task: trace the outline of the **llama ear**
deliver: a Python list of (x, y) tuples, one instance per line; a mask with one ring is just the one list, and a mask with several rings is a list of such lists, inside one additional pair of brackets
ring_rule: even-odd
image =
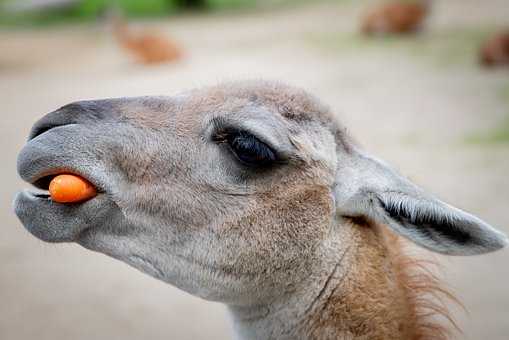
[(354, 217), (364, 217), (370, 220), (387, 225), (394, 231), (421, 246), (435, 252), (452, 255), (472, 255), (492, 252), (507, 245), (508, 241), (506, 236), (478, 218), (470, 214), (449, 205), (429, 195), (382, 162), (357, 152), (351, 158), (345, 159), (338, 168), (334, 193), (336, 201), (337, 213), (343, 216)]

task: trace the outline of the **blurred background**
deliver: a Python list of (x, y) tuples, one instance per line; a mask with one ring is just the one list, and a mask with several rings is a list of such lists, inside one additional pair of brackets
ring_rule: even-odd
[[(12, 212), (11, 203), (15, 192), (26, 185), (16, 175), (16, 158), (35, 119), (71, 101), (96, 98), (147, 95), (170, 95), (186, 89), (232, 79), (251, 78), (279, 79), (308, 89), (330, 105), (365, 148), (395, 165), (400, 171), (441, 198), (478, 215), (509, 233), (509, 37), (509, 3), (505, 0), (470, 0), (398, 1), (389, 8), (381, 1), (341, 0), (336, 1), (246, 0), (15, 0), (0, 0), (0, 145), (3, 156), (0, 185), (0, 339), (225, 339), (231, 337), (227, 315), (222, 305), (203, 301), (140, 273), (122, 263), (73, 245), (47, 245), (27, 234)], [(444, 277), (469, 311), (454, 310), (455, 317), (464, 332), (458, 339), (509, 339), (509, 250), (471, 258), (442, 258)]]

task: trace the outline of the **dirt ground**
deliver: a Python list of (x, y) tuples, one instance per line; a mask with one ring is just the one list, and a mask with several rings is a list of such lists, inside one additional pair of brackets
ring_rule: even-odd
[[(409, 177), (441, 198), (478, 215), (509, 233), (509, 143), (485, 138), (498, 129), (509, 113), (509, 72), (480, 70), (474, 62), (475, 43), (483, 31), (509, 24), (506, 1), (449, 0), (437, 2), (427, 30), (418, 37), (420, 44), (408, 39), (385, 42), (369, 42), (356, 36), (357, 20), (366, 2), (321, 3), (274, 11), (183, 17), (150, 24), (178, 39), (187, 49), (187, 59), (175, 65), (148, 67), (137, 66), (117, 47), (104, 27), (85, 26), (16, 31), (0, 31), (0, 102), (3, 122), (0, 126), (0, 143), (4, 155), (0, 175), (0, 339), (229, 339), (228, 316), (221, 305), (200, 300), (142, 274), (119, 262), (73, 245), (47, 245), (29, 235), (12, 213), (11, 202), (15, 192), (25, 186), (16, 175), (16, 157), (33, 122), (42, 115), (74, 100), (108, 97), (166, 94), (223, 80), (245, 78), (263, 78), (278, 79), (307, 88), (333, 107), (354, 136), (370, 151), (393, 164)], [(468, 314), (458, 310), (454, 315), (465, 332), (458, 338), (501, 340), (509, 339), (509, 249), (494, 254), (468, 258), (443, 258), (445, 279), (468, 308)]]

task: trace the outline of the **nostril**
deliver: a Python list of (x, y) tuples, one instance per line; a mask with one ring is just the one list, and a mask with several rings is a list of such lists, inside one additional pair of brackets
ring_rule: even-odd
[(28, 140), (30, 140), (54, 128), (67, 125), (101, 121), (105, 120), (109, 117), (115, 117), (119, 113), (115, 109), (115, 100), (100, 100), (98, 101), (81, 101), (68, 104), (46, 115), (36, 122), (31, 131)]
[(61, 126), (70, 125), (68, 124), (61, 124), (53, 123), (47, 122), (49, 123), (41, 124), (36, 124), (32, 129), (29, 135), (28, 140), (29, 140), (33, 139), (42, 134), (54, 128)]
[(44, 116), (34, 124), (29, 135), (28, 140), (31, 140), (44, 133), (54, 128), (78, 123), (81, 116), (83, 116), (86, 111), (83, 106), (80, 102), (76, 102), (64, 106)]

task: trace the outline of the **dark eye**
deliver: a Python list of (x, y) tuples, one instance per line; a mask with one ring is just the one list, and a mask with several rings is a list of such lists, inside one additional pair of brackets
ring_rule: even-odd
[(237, 132), (228, 135), (226, 140), (234, 154), (240, 162), (246, 165), (254, 167), (261, 167), (268, 166), (276, 161), (276, 156), (273, 150), (266, 144), (247, 132)]

